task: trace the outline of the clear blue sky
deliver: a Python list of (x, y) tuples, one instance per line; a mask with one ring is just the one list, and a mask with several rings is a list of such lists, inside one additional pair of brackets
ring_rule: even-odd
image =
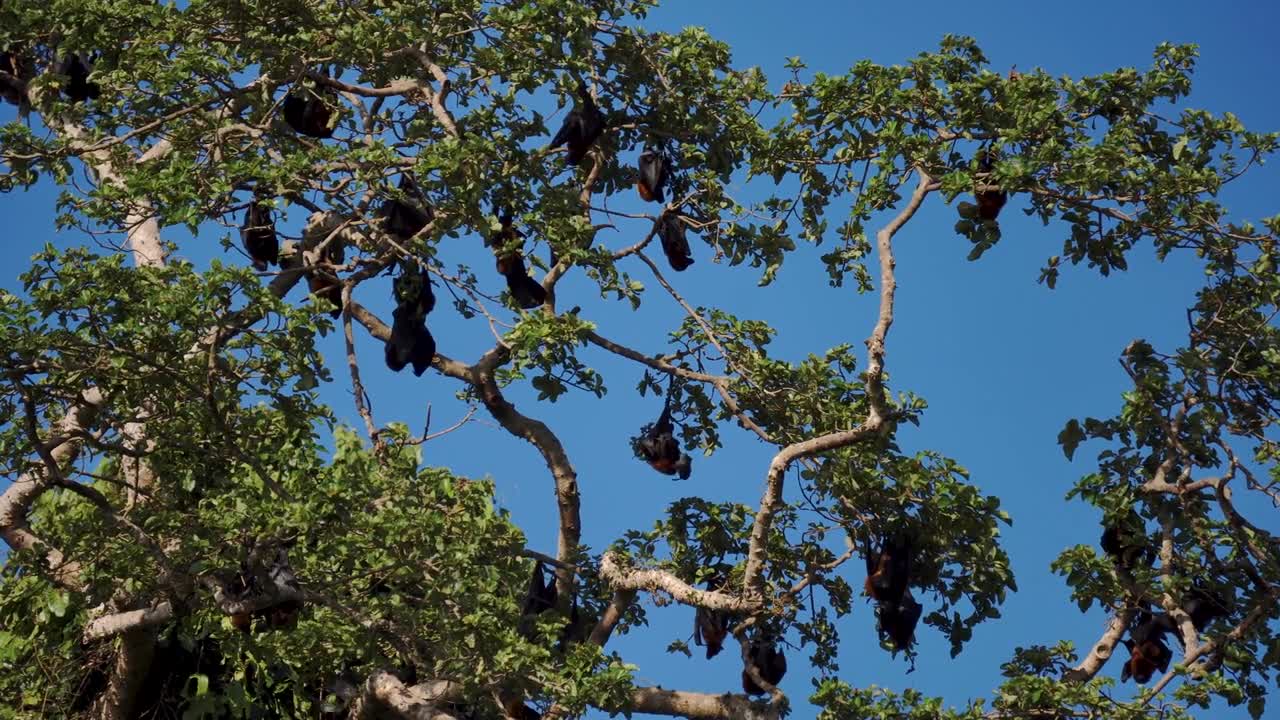
[[(1085, 648), (1097, 638), (1106, 619), (1101, 613), (1079, 614), (1047, 564), (1067, 545), (1097, 542), (1098, 518), (1088, 507), (1062, 500), (1074, 480), (1092, 468), (1090, 447), (1068, 464), (1054, 441), (1067, 418), (1114, 414), (1126, 382), (1115, 358), (1128, 341), (1141, 336), (1166, 349), (1183, 342), (1184, 314), (1202, 277), (1187, 257), (1157, 265), (1147, 246), (1137, 249), (1128, 271), (1104, 280), (1083, 269), (1068, 269), (1055, 292), (1035, 284), (1041, 262), (1061, 248), (1061, 231), (1023, 216), (1016, 196), (1002, 217), (1003, 243), (976, 264), (964, 261), (969, 245), (951, 231), (955, 210), (935, 201), (898, 237), (898, 317), (889, 339), (888, 363), (894, 389), (911, 389), (931, 402), (921, 428), (905, 427), (899, 439), (906, 450), (933, 448), (961, 461), (984, 492), (999, 495), (1015, 522), (1004, 534), (1021, 590), (1004, 605), (1004, 619), (981, 626), (961, 657), (951, 660), (944, 638), (922, 626), (916, 673), (876, 648), (872, 610), (860, 600), (843, 624), (842, 676), (856, 686), (913, 687), (957, 703), (989, 694), (1014, 646), (1070, 639)], [(933, 48), (945, 32), (975, 36), (997, 70), (1043, 68), (1054, 75), (1096, 73), (1123, 66), (1148, 67), (1152, 50), (1161, 41), (1199, 43), (1202, 54), (1190, 106), (1236, 113), (1251, 130), (1280, 130), (1275, 28), (1280, 25), (1280, 4), (1240, 2), (1230, 11), (1195, 2), (958, 3), (762, 2), (699, 0), (670, 3), (647, 20), (656, 29), (698, 24), (732, 45), (737, 66), (761, 65), (775, 88), (784, 80), (783, 58), (801, 55), (812, 70), (839, 73), (863, 57), (891, 65)], [(670, 501), (685, 494), (757, 503), (770, 452), (733, 426), (723, 428), (726, 446), (712, 458), (695, 457), (694, 479), (682, 484), (658, 476), (630, 457), (626, 438), (659, 410), (632, 390), (641, 373), (589, 349), (582, 356), (604, 371), (611, 391), (601, 402), (578, 394), (551, 406), (535, 406), (531, 392), (510, 391), (518, 406), (559, 432), (579, 473), (586, 539), (597, 551), (628, 528), (648, 527)], [(775, 285), (756, 291), (752, 271), (712, 264), (707, 246), (694, 243), (697, 264), (676, 279), (693, 304), (717, 304), (732, 296), (736, 315), (768, 321), (780, 330), (773, 352), (793, 360), (843, 342), (861, 343), (869, 329), (876, 298), (828, 288), (814, 251), (804, 249), (790, 258)], [(497, 479), (500, 501), (528, 531), (533, 548), (554, 550), (553, 483), (534, 450), (483, 419), (424, 448), (427, 462)], [(710, 662), (661, 652), (671, 639), (688, 639), (693, 613), (687, 608), (650, 609), (651, 627), (611, 644), (639, 667), (639, 683), (715, 692), (737, 688), (740, 665), (731, 651)], [(430, 402), (436, 430), (452, 423), (466, 409), (453, 398), (458, 384), (432, 373), (418, 379), (385, 371), (379, 345), (356, 331), (377, 421), (403, 420), (418, 430)], [(6, 224), (0, 248), (0, 286), (13, 290), (32, 250), (45, 241), (79, 245), (84, 237), (55, 237), (51, 226), (53, 191), (47, 181), (28, 193), (0, 196)], [(655, 291), (637, 318), (617, 307), (603, 307), (584, 282), (572, 277), (559, 290), (563, 307), (579, 304), (605, 335), (652, 354), (679, 320), (679, 308)], [(481, 323), (462, 324), (444, 302), (430, 319), (442, 352), (470, 361), (491, 341)], [(1252, 219), (1277, 213), (1277, 168), (1270, 165), (1224, 198), (1236, 217)], [(321, 342), (338, 381), (327, 400), (355, 426), (338, 339), (332, 336)], [(795, 718), (809, 717), (805, 652), (791, 651), (791, 672), (782, 685), (797, 704)], [(183, 253), (200, 263), (219, 250), (212, 226)], [(603, 238), (613, 248), (635, 240), (625, 233)], [(627, 270), (652, 287), (651, 277), (638, 262)], [(1263, 524), (1276, 528), (1275, 511), (1264, 509)], [(862, 571), (851, 567), (847, 577), (859, 585)], [(1248, 717), (1243, 711), (1227, 711), (1214, 717)]]

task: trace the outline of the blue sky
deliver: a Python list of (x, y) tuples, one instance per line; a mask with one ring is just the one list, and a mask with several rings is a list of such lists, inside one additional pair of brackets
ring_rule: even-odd
[[(999, 495), (1015, 523), (1003, 532), (1021, 591), (1004, 605), (1004, 618), (980, 627), (960, 658), (951, 659), (944, 638), (922, 627), (916, 673), (876, 648), (872, 609), (859, 601), (843, 625), (842, 677), (856, 686), (913, 687), (956, 704), (990, 693), (1014, 647), (1070, 639), (1085, 648), (1100, 635), (1105, 616), (1079, 613), (1047, 565), (1067, 545), (1097, 542), (1098, 518), (1088, 507), (1062, 500), (1074, 480), (1091, 469), (1089, 446), (1068, 464), (1054, 440), (1067, 418), (1114, 414), (1127, 381), (1115, 359), (1127, 342), (1141, 336), (1166, 349), (1182, 342), (1185, 312), (1203, 276), (1188, 257), (1157, 264), (1148, 247), (1137, 248), (1128, 271), (1103, 280), (1085, 269), (1068, 269), (1053, 292), (1036, 283), (1038, 268), (1061, 247), (1062, 231), (1026, 217), (1016, 196), (1002, 215), (1003, 242), (976, 264), (964, 260), (970, 245), (951, 231), (955, 210), (934, 199), (898, 237), (898, 314), (889, 340), (887, 361), (894, 389), (915, 391), (931, 403), (921, 428), (905, 427), (899, 438), (905, 450), (932, 448), (961, 461), (984, 492)], [(732, 46), (737, 66), (761, 65), (775, 88), (784, 81), (783, 59), (799, 54), (813, 71), (842, 72), (859, 59), (898, 64), (935, 47), (945, 32), (975, 36), (997, 70), (1042, 68), (1055, 75), (1096, 73), (1123, 66), (1148, 67), (1154, 46), (1163, 41), (1199, 43), (1202, 53), (1189, 106), (1236, 113), (1251, 130), (1280, 130), (1280, 103), (1274, 93), (1280, 59), (1272, 34), (1280, 22), (1280, 4), (1239, 2), (1230, 13), (1198, 2), (957, 3), (763, 2), (699, 0), (669, 3), (645, 21), (653, 29), (700, 25)], [(554, 405), (534, 405), (532, 393), (515, 388), (508, 394), (522, 411), (543, 420), (562, 437), (579, 475), (586, 541), (598, 550), (629, 528), (648, 527), (669, 502), (686, 494), (756, 503), (770, 450), (731, 425), (723, 428), (725, 447), (712, 458), (695, 457), (693, 479), (683, 484), (658, 476), (630, 456), (627, 438), (660, 408), (632, 391), (642, 373), (589, 349), (582, 356), (604, 372), (611, 392), (602, 400), (575, 394)], [(871, 326), (876, 297), (828, 287), (812, 248), (790, 256), (775, 285), (756, 290), (753, 271), (713, 264), (707, 246), (694, 242), (695, 266), (670, 278), (694, 305), (724, 303), (740, 317), (766, 320), (780, 331), (772, 351), (792, 360), (846, 341), (860, 347)], [(464, 429), (424, 446), (426, 462), (497, 480), (500, 501), (528, 531), (533, 548), (554, 550), (553, 483), (535, 451), (481, 416)], [(639, 667), (638, 682), (713, 692), (735, 689), (740, 665), (730, 651), (709, 662), (661, 652), (670, 640), (688, 639), (693, 613), (686, 608), (650, 608), (651, 625), (611, 644)], [(392, 375), (381, 364), (381, 347), (356, 330), (377, 421), (403, 420), (418, 430), (430, 402), (435, 430), (451, 424), (464, 413), (455, 382), (436, 375)], [(569, 277), (559, 291), (562, 306), (583, 305), (583, 316), (600, 323), (602, 335), (656, 353), (681, 315), (638, 262), (626, 269), (654, 289), (638, 317), (621, 307), (603, 306), (580, 278)], [(42, 243), (79, 244), (86, 239), (52, 232), (53, 189), (46, 181), (28, 193), (0, 196), (7, 223), (0, 244), (0, 287), (14, 289), (27, 257)], [(469, 361), (492, 341), (482, 323), (463, 324), (443, 301), (430, 320), (442, 352)], [(1236, 218), (1276, 214), (1277, 168), (1272, 164), (1223, 196)], [(339, 339), (330, 335), (321, 344), (338, 381), (326, 399), (355, 426)], [(794, 717), (809, 717), (805, 652), (794, 650), (784, 687), (799, 704)], [(219, 251), (219, 229), (210, 227), (182, 253), (200, 263)], [(629, 230), (602, 239), (613, 248), (635, 241)], [(483, 272), (482, 255), (461, 253)], [(862, 571), (850, 567), (847, 577), (859, 585)], [(1247, 717), (1243, 711), (1226, 711), (1214, 717)], [(1274, 509), (1261, 521), (1275, 528)]]

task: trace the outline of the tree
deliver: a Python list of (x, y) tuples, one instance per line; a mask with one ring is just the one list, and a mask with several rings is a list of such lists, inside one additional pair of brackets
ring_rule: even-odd
[[(1267, 685), (1280, 662), (1280, 542), (1242, 511), (1236, 492), (1277, 500), (1275, 421), (1280, 393), (1276, 217), (1255, 224), (1227, 219), (1216, 193), (1275, 152), (1280, 136), (1246, 131), (1235, 117), (1177, 108), (1189, 89), (1195, 48), (1161, 45), (1151, 67), (1077, 79), (991, 71), (974, 40), (953, 37), (901, 67), (859, 62), (844, 76), (810, 75), (798, 59), (776, 92), (759, 70), (733, 68), (728, 48), (694, 27), (676, 35), (643, 30), (644, 0), (396, 3), (367, 0), (154, 3), (123, 0), (19, 1), (0, 7), (1, 82), (19, 117), (0, 128), (6, 192), (49, 178), (65, 187), (59, 225), (92, 232), (101, 246), (39, 250), (18, 291), (0, 294), (0, 461), (10, 482), (0, 497), (0, 535), (9, 547), (0, 592), (0, 690), (5, 716), (198, 717), (571, 717), (588, 710), (701, 718), (776, 718), (805, 698), (827, 718), (1181, 718), (1217, 699), (1263, 713)], [(1016, 586), (998, 532), (1011, 519), (971, 485), (960, 463), (937, 452), (904, 453), (898, 439), (923, 417), (924, 400), (890, 384), (886, 361), (895, 306), (894, 241), (925, 203), (952, 202), (974, 261), (1001, 241), (998, 211), (1008, 195), (1066, 238), (1040, 277), (1052, 289), (1066, 264), (1125, 271), (1133, 247), (1151, 242), (1159, 256), (1194, 252), (1206, 268), (1182, 348), (1134, 341), (1120, 359), (1134, 383), (1116, 417), (1068, 421), (1058, 440), (1069, 457), (1087, 442), (1099, 447), (1097, 470), (1078, 481), (1072, 495), (1106, 511), (1105, 554), (1087, 536), (1056, 561), (1082, 609), (1098, 603), (1114, 613), (1101, 638), (1081, 657), (1069, 643), (1018, 650), (989, 702), (944, 711), (940, 700), (848, 682), (834, 660), (864, 567), (885, 545), (910, 547), (909, 592), (928, 608), (920, 627), (946, 635), (955, 654)], [(755, 506), (691, 494), (602, 549), (583, 544), (582, 492), (563, 435), (509, 396), (527, 383), (549, 404), (574, 391), (604, 397), (607, 378), (640, 368), (640, 394), (662, 396), (681, 447), (714, 453), (724, 432), (749, 432), (776, 450)], [(361, 379), (355, 325), (382, 342), (422, 342), (424, 276), (489, 346), (471, 362), (453, 357), (464, 338), (438, 336), (431, 383), (450, 382), (515, 441), (535, 446), (557, 491), (556, 550), (537, 552), (494, 500), (494, 485), (421, 464), (432, 433), (375, 421)], [(794, 363), (769, 356), (774, 329), (720, 307), (692, 307), (654, 256), (679, 231), (694, 236), (695, 259), (771, 283), (801, 241), (832, 245), (822, 258), (832, 284), (871, 294), (879, 308), (862, 357), (851, 341)], [(725, 628), (757, 696), (642, 687), (609, 639), (644, 625), (649, 601), (696, 608), (704, 641)], [(556, 296), (573, 276), (640, 314), (651, 289), (628, 273), (636, 267), (687, 311), (666, 349), (627, 347)], [(243, 223), (258, 231), (275, 220), (298, 238), (279, 247), (278, 269), (256, 274), (224, 235), (225, 258), (199, 270), (179, 250)], [(638, 214), (613, 209), (636, 181), (635, 156), (650, 147), (670, 162), (667, 201)], [(606, 128), (575, 168), (548, 142), (566, 114), (599, 106)], [(1111, 696), (1119, 666), (1142, 675), (1143, 635), (1176, 654), (1148, 692), (1128, 702)], [(769, 642), (816, 667), (819, 682), (807, 699), (759, 664)], [(317, 343), (339, 327), (346, 352), (343, 381), (333, 379)], [(356, 430), (318, 400), (323, 385), (349, 386)], [(877, 597), (886, 631), (904, 602)], [(604, 371), (586, 364), (587, 349), (616, 358)], [(317, 297), (285, 302), (304, 278)], [(387, 303), (386, 273), (396, 274), (396, 311)], [(507, 294), (485, 264), (495, 259), (508, 279)], [(737, 199), (743, 186), (769, 196), (758, 203)], [(605, 230), (631, 233), (631, 245), (606, 241)], [(519, 279), (530, 261), (539, 290)], [(794, 467), (801, 492), (783, 491)], [(909, 637), (884, 646), (911, 654)]]

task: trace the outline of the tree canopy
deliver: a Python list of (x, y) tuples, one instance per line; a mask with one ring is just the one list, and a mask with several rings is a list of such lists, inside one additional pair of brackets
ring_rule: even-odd
[[(1279, 216), (1231, 218), (1218, 193), (1277, 152), (1280, 134), (1248, 131), (1235, 116), (1187, 108), (1196, 48), (1162, 44), (1147, 67), (1076, 78), (992, 69), (975, 39), (955, 36), (897, 66), (858, 61), (843, 75), (811, 72), (794, 57), (780, 80), (734, 64), (729, 47), (695, 26), (673, 34), (644, 29), (653, 0), (401, 1), (385, 0), (12, 0), (0, 6), (0, 96), (17, 111), (0, 129), (0, 191), (60, 185), (58, 228), (94, 239), (69, 248), (37, 247), (20, 286), (0, 292), (0, 534), (9, 548), (0, 577), (0, 716), (563, 718), (594, 712), (705, 718), (1139, 718), (1189, 718), (1212, 703), (1242, 704), (1260, 718), (1280, 662), (1280, 542), (1253, 513), (1280, 504)], [(1096, 465), (1068, 494), (1105, 514), (1054, 562), (1080, 608), (1105, 607), (1111, 618), (1094, 644), (1019, 647), (984, 700), (947, 699), (863, 684), (836, 660), (846, 623), (877, 618), (886, 661), (912, 662), (914, 634), (939, 633), (956, 655), (1017, 587), (1000, 533), (1011, 517), (971, 482), (962, 459), (899, 444), (925, 416), (926, 400), (891, 381), (897, 241), (926, 203), (948, 203), (974, 262), (1002, 241), (1000, 213), (1027, 212), (1063, 245), (1039, 270), (1047, 293), (1073, 265), (1105, 275), (1126, 270), (1138, 247), (1194, 256), (1205, 270), (1178, 347), (1135, 339), (1118, 358), (1132, 383), (1114, 417), (1063, 419), (1062, 452), (1096, 454)], [(378, 423), (360, 373), (378, 360), (355, 352), (360, 333), (381, 341), (404, 394), (456, 394), (493, 423), (493, 448), (531, 444), (555, 493), (555, 548), (534, 548), (494, 495), (503, 478), (473, 478), (424, 462), (423, 448), (455, 428)], [(607, 390), (639, 378), (637, 393), (657, 398), (632, 441), (658, 480), (690, 476), (687, 495), (594, 548), (584, 542), (583, 496), (609, 487), (580, 482), (565, 439), (576, 431), (540, 420), (540, 410), (570, 394), (589, 395), (608, 413)], [(776, 329), (725, 306), (694, 306), (680, 291), (689, 264), (769, 283), (806, 256), (821, 262), (830, 283), (875, 305), (874, 323), (795, 362), (770, 353)], [(740, 657), (744, 684), (715, 693), (644, 685), (612, 641), (673, 604), (689, 615), (695, 638), (653, 638), (671, 652)], [(749, 505), (699, 493), (698, 467), (733, 432), (770, 447), (759, 500)], [(663, 347), (630, 347), (599, 317), (607, 307), (642, 322), (654, 299), (678, 303), (685, 313)], [(221, 242), (221, 256), (202, 268), (186, 251)], [(341, 385), (351, 407), (327, 407), (320, 390)], [(326, 360), (317, 344), (340, 336), (345, 357)], [(814, 685), (794, 681), (807, 663)]]

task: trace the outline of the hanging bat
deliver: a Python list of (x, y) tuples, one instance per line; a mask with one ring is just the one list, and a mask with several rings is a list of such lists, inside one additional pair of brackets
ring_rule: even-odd
[(554, 575), (548, 580), (548, 568), (540, 561), (536, 561), (533, 570), (528, 589), (522, 604), (521, 614), (527, 616), (537, 615), (548, 610), (555, 608), (558, 602), (558, 593), (556, 587)]
[(309, 292), (314, 296), (326, 299), (333, 306), (329, 313), (330, 317), (335, 319), (341, 315), (343, 309), (341, 281), (333, 273), (323, 270), (314, 270), (308, 272), (307, 276)]
[(534, 622), (536, 617), (542, 613), (555, 608), (559, 602), (554, 573), (548, 583), (547, 576), (547, 569), (541, 561), (537, 561), (534, 566), (532, 575), (524, 598), (521, 607), (521, 619), (518, 631), (527, 639), (532, 639), (534, 635)]
[(54, 72), (68, 77), (68, 82), (62, 89), (67, 98), (74, 103), (78, 103), (93, 99), (97, 99), (101, 93), (100, 87), (95, 83), (91, 83), (88, 79), (93, 69), (93, 60), (79, 54), (72, 53), (65, 56), (55, 65)]
[(1172, 653), (1163, 640), (1163, 634), (1168, 630), (1168, 620), (1166, 616), (1160, 615), (1153, 616), (1149, 613), (1142, 613), (1147, 618), (1130, 630), (1130, 637), (1123, 642), (1130, 652), (1130, 658), (1121, 669), (1121, 682), (1126, 681), (1131, 677), (1141, 684), (1148, 682), (1157, 671), (1166, 672), (1172, 657)]
[(408, 173), (402, 173), (398, 189), (405, 195), (405, 199), (391, 198), (384, 201), (379, 211), (385, 231), (400, 240), (409, 240), (429, 224), (433, 216), (430, 206), (426, 204), (423, 196), (416, 183)]
[(419, 377), (431, 366), (436, 350), (436, 343), (426, 326), (423, 318), (403, 308), (396, 308), (393, 312), (393, 321), (391, 334), (384, 347), (385, 362), (390, 370), (397, 372), (403, 370), (406, 365), (412, 364), (414, 375)]
[[(778, 649), (773, 641), (757, 637), (749, 646), (747, 662), (756, 669), (760, 676), (768, 683), (775, 686), (784, 678), (787, 668), (785, 655)], [(766, 690), (758, 685), (752, 678), (745, 666), (742, 675), (742, 685), (744, 692), (750, 695), (757, 695), (766, 694)]]
[(648, 149), (640, 155), (638, 165), (638, 176), (636, 186), (640, 197), (645, 201), (665, 202), (663, 189), (667, 181), (668, 168), (665, 157), (659, 152)]
[(1226, 617), (1230, 611), (1230, 605), (1220, 592), (1198, 586), (1190, 589), (1186, 596), (1182, 599), (1181, 607), (1189, 616), (1196, 629), (1202, 632), (1215, 619)]
[(558, 652), (565, 653), (573, 644), (579, 644), (587, 640), (595, 623), (591, 617), (583, 615), (579, 608), (578, 599), (575, 595), (572, 599), (568, 621), (561, 632), (556, 646)]
[(870, 598), (878, 602), (896, 604), (901, 602), (907, 591), (911, 569), (913, 549), (910, 540), (905, 533), (900, 532), (891, 537), (882, 538), (878, 552), (873, 550), (870, 540), (865, 540), (864, 556), (868, 575), (864, 584), (864, 591)]
[(502, 229), (498, 235), (486, 243), (493, 246), (496, 260), (496, 270), (506, 279), (509, 292), (521, 308), (532, 309), (540, 306), (546, 302), (546, 290), (529, 275), (520, 248), (505, 250), (506, 247), (517, 239), (523, 240), (524, 235), (514, 228), (513, 219), (509, 213), (501, 219)]
[[(733, 624), (731, 615), (726, 612), (699, 607), (695, 610), (694, 639), (696, 645), (706, 647), (706, 659), (710, 660), (722, 651), (724, 641), (731, 629)], [(724, 584), (724, 578), (718, 574), (707, 579), (706, 584), (707, 590), (716, 590), (722, 588)]]
[(910, 651), (914, 643), (914, 632), (922, 613), (922, 607), (907, 591), (901, 600), (896, 602), (888, 601), (880, 603), (877, 607), (878, 628), (882, 638), (888, 638), (896, 651)]
[(398, 306), (394, 309), (391, 335), (385, 343), (385, 361), (389, 369), (399, 373), (407, 364), (413, 364), (414, 376), (421, 376), (431, 364), (435, 354), (436, 344), (426, 325), (426, 315), (434, 309), (435, 299), (428, 272), (424, 269), (416, 269), (412, 263), (404, 263), (400, 276), (394, 282), (394, 290)]
[(1128, 570), (1134, 567), (1140, 561), (1145, 565), (1150, 565), (1154, 560), (1154, 548), (1149, 545), (1146, 536), (1134, 529), (1133, 523), (1141, 524), (1141, 519), (1135, 513), (1125, 520), (1121, 520), (1106, 526), (1100, 540), (1100, 546), (1113, 560), (1118, 567)]
[(241, 230), (242, 244), (253, 262), (254, 268), (259, 271), (267, 271), (269, 264), (279, 264), (279, 242), (275, 229), (272, 210), (259, 202), (257, 195), (247, 208)]
[(280, 629), (293, 627), (304, 604), (300, 597), (301, 591), (294, 572), (289, 563), (287, 550), (281, 546), (276, 552), (270, 566), (264, 567), (254, 560), (256, 552), (251, 549), (248, 558), (241, 562), (239, 573), (227, 584), (228, 596), (237, 601), (261, 605), (263, 598), (286, 595), (277, 601), (250, 611), (230, 614), (230, 621), (233, 627), (246, 633), (252, 629), (254, 620), (258, 620), (262, 629)]
[(673, 212), (664, 214), (659, 223), (658, 232), (663, 251), (672, 269), (678, 272), (682, 272), (694, 263), (686, 234), (686, 227), (681, 215)]
[(497, 271), (505, 277), (509, 292), (521, 308), (528, 309), (534, 309), (545, 303), (546, 297), (546, 290), (529, 275), (521, 253), (516, 251), (498, 258), (496, 264)]
[(296, 133), (320, 139), (331, 138), (336, 128), (331, 123), (335, 116), (336, 97), (332, 91), (326, 89), (298, 87), (285, 97), (282, 108), (284, 120)]
[(984, 181), (985, 188), (977, 191), (975, 195), (977, 202), (978, 214), (981, 219), (994, 222), (1008, 199), (1008, 193), (990, 184), (990, 177), (993, 167), (990, 151), (984, 149), (979, 156), (979, 169), (985, 174)]
[(691, 457), (681, 452), (680, 447), (673, 434), (674, 428), (670, 413), (671, 396), (669, 392), (662, 413), (654, 424), (643, 431), (640, 437), (633, 442), (633, 449), (639, 457), (660, 473), (677, 476), (683, 480), (689, 479), (691, 472)]
[[(341, 315), (343, 309), (342, 294), (342, 284), (335, 271), (319, 268), (314, 268), (307, 271), (308, 288), (312, 295), (327, 299), (333, 307), (329, 314), (333, 319)], [(339, 265), (344, 262), (344, 247), (336, 241), (331, 241), (323, 255), (323, 260), (331, 264)]]
[(28, 103), (26, 75), (23, 58), (16, 52), (0, 52), (0, 99), (23, 109)]
[(580, 83), (577, 92), (581, 100), (581, 104), (567, 115), (563, 124), (552, 140), (550, 147), (554, 149), (564, 145), (568, 146), (567, 163), (571, 166), (578, 166), (605, 128), (604, 119), (596, 105), (585, 84)]
[[(267, 576), (277, 592), (290, 591), (296, 595), (299, 591), (299, 585), (294, 572), (289, 562), (287, 550), (281, 546), (277, 551)], [(299, 614), (303, 607), (301, 600), (291, 597), (272, 606), (266, 610), (267, 625), (273, 629), (290, 628), (295, 625)]]

